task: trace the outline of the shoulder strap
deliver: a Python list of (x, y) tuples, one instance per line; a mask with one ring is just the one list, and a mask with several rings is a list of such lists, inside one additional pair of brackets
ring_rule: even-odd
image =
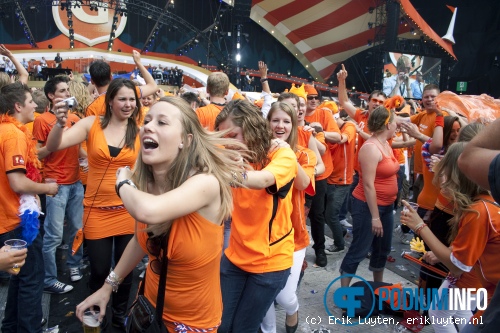
[(492, 204), (498, 208), (500, 208), (500, 205), (497, 203), (483, 198), (479, 199), (484, 202), (488, 202), (488, 203)]
[(166, 282), (168, 265), (167, 250), (171, 227), (161, 242), (164, 242), (164, 254), (162, 262), (160, 278), (158, 288), (156, 306), (156, 315), (158, 323), (161, 327), (163, 319), (162, 318), (163, 314), (164, 302)]

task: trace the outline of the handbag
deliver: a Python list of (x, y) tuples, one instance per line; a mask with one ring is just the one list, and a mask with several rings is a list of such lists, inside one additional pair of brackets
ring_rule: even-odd
[(168, 261), (166, 253), (169, 235), (168, 233), (163, 239), (165, 242), (164, 251), (165, 255), (162, 261), (157, 296), (156, 309), (144, 295), (144, 286), (146, 273), (139, 289), (137, 298), (130, 308), (129, 314), (125, 324), (127, 333), (169, 333), (162, 319), (164, 304), (165, 289), (166, 283)]

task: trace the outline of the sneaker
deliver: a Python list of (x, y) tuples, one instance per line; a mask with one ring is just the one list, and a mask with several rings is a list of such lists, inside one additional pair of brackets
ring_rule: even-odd
[(45, 293), (58, 294), (63, 294), (73, 290), (73, 286), (65, 284), (59, 281), (48, 287), (45, 287), (44, 290)]
[(74, 282), (78, 281), (82, 279), (83, 275), (81, 272), (79, 267), (74, 267), (76, 268), (70, 268), (70, 277), (72, 282)]
[(326, 249), (326, 254), (339, 254), (344, 252), (345, 250), (345, 248), (340, 248), (332, 244), (329, 248)]
[(352, 228), (352, 224), (351, 224), (345, 219), (341, 220), (340, 219), (340, 224), (345, 227), (348, 228)]
[(315, 264), (320, 267), (325, 267), (327, 264), (327, 258), (325, 253), (324, 250), (321, 250), (316, 252), (316, 257)]
[(410, 241), (408, 239), (407, 234), (403, 233), (402, 228), (401, 230), (401, 225), (400, 225), (394, 229), (394, 231), (395, 235), (399, 237), (401, 243), (404, 244), (409, 245), (410, 243)]

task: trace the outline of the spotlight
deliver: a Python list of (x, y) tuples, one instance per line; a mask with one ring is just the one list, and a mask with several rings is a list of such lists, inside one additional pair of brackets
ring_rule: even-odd
[(373, 7), (369, 7), (368, 11), (371, 15), (373, 13), (375, 8)]
[(69, 34), (72, 35), (74, 35), (74, 29), (72, 28), (69, 29)]
[(372, 41), (370, 38), (367, 42), (367, 45), (370, 46), (372, 45)]
[(374, 23), (372, 22), (368, 22), (368, 28), (371, 29), (373, 28)]
[(198, 66), (201, 67), (202, 67), (202, 61), (200, 60), (198, 60)]
[(291, 72), (289, 68), (287, 71), (287, 77), (291, 77)]
[(52, 49), (53, 47), (50, 43), (48, 46), (49, 49)]
[(72, 20), (68, 20), (68, 27), (71, 28), (73, 27), (73, 21)]

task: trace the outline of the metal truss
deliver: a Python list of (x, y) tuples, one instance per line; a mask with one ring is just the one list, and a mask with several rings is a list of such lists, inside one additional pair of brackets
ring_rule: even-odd
[[(208, 36), (187, 21), (178, 16), (173, 13), (168, 11), (168, 1), (165, 8), (158, 7), (141, 0), (63, 0), (59, 1), (55, 0), (23, 0), (18, 2), (15, 0), (0, 0), (0, 7), (4, 10), (9, 7), (18, 5), (21, 9), (29, 8), (33, 6), (39, 7), (44, 6), (59, 6), (62, 4), (69, 4), (73, 7), (86, 6), (93, 8), (120, 9), (124, 14), (133, 13), (157, 22), (150, 35), (154, 33), (157, 25), (170, 25), (180, 27), (188, 34), (194, 36), (191, 38), (196, 38), (199, 42), (206, 50), (210, 50), (210, 53), (218, 64), (222, 64), (224, 60), (224, 56), (219, 48), (214, 45)], [(147, 39), (147, 44), (150, 38)]]

